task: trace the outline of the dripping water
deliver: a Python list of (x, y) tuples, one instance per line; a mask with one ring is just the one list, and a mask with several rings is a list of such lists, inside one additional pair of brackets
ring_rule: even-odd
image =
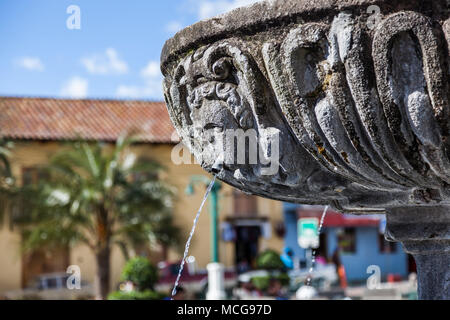
[[(312, 274), (315, 268), (316, 260), (317, 249), (312, 252), (311, 263), (311, 267), (309, 271), (308, 277), (306, 282), (306, 286), (311, 286), (312, 278)], [(324, 209), (320, 222), (318, 230), (318, 236), (320, 236), (323, 228), (324, 223), (329, 207), (330, 206), (326, 206)]]
[(185, 248), (183, 259), (181, 263), (177, 278), (172, 292), (172, 297), (176, 296), (177, 290), (184, 267), (187, 256), (188, 255), (190, 246), (195, 230), (198, 223), (201, 212), (212, 189), (215, 183), (217, 176), (215, 174), (210, 184), (207, 189), (202, 202), (194, 220), (192, 228), (188, 239)]

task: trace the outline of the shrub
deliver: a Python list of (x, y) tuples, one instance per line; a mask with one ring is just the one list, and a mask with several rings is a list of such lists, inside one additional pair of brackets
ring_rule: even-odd
[(123, 270), (122, 275), (122, 281), (131, 281), (136, 287), (137, 291), (144, 291), (153, 290), (154, 286), (158, 280), (158, 272), (157, 268), (153, 265), (145, 258), (141, 257), (137, 257), (132, 259), (127, 262)]
[(252, 283), (256, 289), (263, 291), (267, 290), (268, 286), (269, 286), (271, 277), (269, 276), (261, 276), (259, 277), (253, 277), (251, 280)]
[(282, 273), (278, 275), (271, 275), (265, 276), (253, 277), (251, 280), (252, 284), (259, 290), (264, 291), (266, 291), (268, 288), (272, 279), (276, 279), (279, 280), (282, 286), (287, 286), (290, 284), (290, 280), (289, 276), (285, 273)]
[(133, 291), (129, 292), (117, 291), (112, 293), (108, 296), (108, 300), (161, 300), (165, 298), (167, 296), (164, 294), (160, 293), (150, 290), (146, 290), (144, 291)]
[(284, 268), (284, 265), (280, 257), (280, 254), (273, 250), (269, 249), (261, 253), (257, 259), (257, 266), (259, 269), (272, 270), (280, 270)]
[(286, 286), (290, 285), (290, 278), (288, 274), (286, 273), (282, 273), (277, 277), (280, 282), (281, 282), (282, 286)]

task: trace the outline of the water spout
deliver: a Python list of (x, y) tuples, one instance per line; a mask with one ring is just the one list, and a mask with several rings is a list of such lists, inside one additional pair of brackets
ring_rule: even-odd
[(197, 225), (200, 217), (201, 212), (212, 189), (215, 183), (218, 174), (214, 174), (214, 176), (210, 184), (207, 189), (199, 209), (194, 220), (192, 229), (191, 230), (189, 237), (186, 244), (184, 253), (183, 257), (178, 274), (177, 278), (175, 282), (174, 287), (172, 291), (172, 297), (174, 297), (177, 293), (177, 288), (179, 284), (184, 267), (186, 259), (188, 255), (191, 242)]
[[(316, 262), (316, 258), (317, 250), (318, 249), (314, 250), (311, 256), (311, 268), (310, 268), (308, 277), (306, 283), (307, 286), (311, 286), (312, 276), (312, 274), (315, 268)], [(324, 209), (320, 222), (318, 230), (318, 238), (321, 234), (321, 230), (322, 231), (325, 220), (329, 207), (330, 206), (326, 206)]]

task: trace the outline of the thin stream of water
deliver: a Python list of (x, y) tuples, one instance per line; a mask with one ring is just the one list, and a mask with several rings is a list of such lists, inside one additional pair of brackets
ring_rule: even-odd
[(177, 291), (177, 290), (184, 267), (187, 256), (188, 255), (190, 246), (196, 227), (198, 223), (201, 212), (212, 189), (215, 183), (216, 179), (216, 175), (215, 174), (211, 182), (206, 191), (205, 195), (198, 211), (194, 220), (193, 226), (186, 244), (183, 258), (175, 284), (172, 293), (172, 297), (176, 295)]
[[(311, 286), (312, 278), (312, 274), (314, 270), (316, 262), (316, 258), (317, 250), (314, 250), (312, 254), (311, 268), (310, 268), (308, 277), (306, 283), (307, 286)], [(329, 207), (330, 206), (326, 206), (324, 209), (320, 222), (318, 230), (318, 235), (319, 237), (323, 228), (324, 223)]]

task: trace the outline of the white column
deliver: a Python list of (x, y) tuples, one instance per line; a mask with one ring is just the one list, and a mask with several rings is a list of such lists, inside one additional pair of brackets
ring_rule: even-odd
[(207, 300), (222, 300), (226, 299), (226, 294), (224, 288), (224, 269), (225, 269), (223, 265), (219, 263), (211, 263), (207, 265), (208, 275), (208, 285)]

